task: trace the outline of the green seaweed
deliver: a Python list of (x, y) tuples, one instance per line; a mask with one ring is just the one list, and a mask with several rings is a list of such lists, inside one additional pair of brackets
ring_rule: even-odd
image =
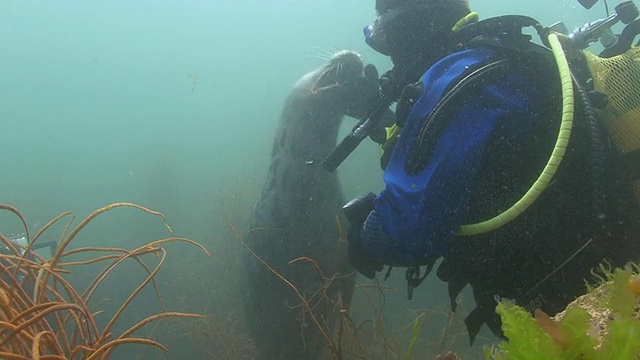
[(633, 359), (640, 358), (640, 321), (636, 317), (638, 302), (636, 295), (629, 289), (629, 280), (638, 272), (639, 267), (635, 264), (624, 269), (616, 269), (603, 265), (599, 269), (602, 275), (596, 276), (600, 283), (597, 287), (588, 286), (589, 293), (597, 297), (592, 300), (603, 310), (609, 309), (613, 318), (608, 325), (608, 333), (601, 341), (601, 346), (597, 347), (598, 341), (589, 334), (593, 332), (590, 314), (584, 309), (574, 306), (567, 309), (563, 318), (557, 324), (561, 334), (561, 339), (554, 339), (546, 330), (542, 328), (530, 312), (508, 300), (500, 300), (496, 308), (497, 313), (501, 316), (504, 334), (509, 340), (499, 344), (492, 349), (484, 351), (486, 358), (503, 360), (512, 359), (532, 360), (539, 359), (594, 360), (617, 359)]
[(640, 320), (633, 318), (616, 318), (610, 325), (608, 334), (604, 341), (602, 351), (597, 355), (601, 355), (596, 359), (634, 359), (640, 356)]
[(551, 336), (539, 327), (536, 321), (527, 310), (506, 299), (502, 299), (498, 304), (496, 308), (497, 313), (502, 317), (504, 334), (510, 341), (499, 344), (497, 351), (492, 352), (489, 358), (504, 360), (515, 359), (530, 360), (559, 358), (562, 354), (562, 350), (558, 344), (551, 338)]
[(420, 317), (419, 317), (415, 319), (412, 331), (412, 337), (410, 342), (409, 347), (405, 356), (404, 359), (407, 360), (413, 359), (413, 350), (418, 338), (419, 334)]
[(617, 268), (613, 276), (611, 290), (611, 295), (609, 299), (609, 308), (614, 312), (619, 314), (625, 318), (630, 317), (633, 313), (636, 302), (636, 296), (627, 288), (632, 274), (631, 270), (629, 268), (625, 270), (618, 269)]
[(595, 348), (597, 344), (597, 340), (589, 335), (590, 329), (590, 315), (584, 309), (577, 307), (572, 307), (567, 309), (566, 313), (560, 325), (561, 330), (564, 338), (569, 340), (562, 356), (566, 359), (596, 359), (596, 354)]

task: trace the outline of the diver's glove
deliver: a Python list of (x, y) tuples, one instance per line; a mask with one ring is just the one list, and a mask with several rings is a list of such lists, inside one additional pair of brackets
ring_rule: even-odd
[(361, 274), (372, 280), (378, 271), (382, 271), (384, 264), (374, 259), (367, 255), (363, 247), (360, 239), (360, 235), (362, 227), (356, 227), (352, 226), (349, 230), (347, 237), (348, 243), (348, 253), (349, 261), (354, 268)]
[[(364, 77), (355, 83), (358, 92), (360, 93), (359, 100), (352, 104), (347, 111), (347, 115), (363, 121), (370, 112), (378, 106), (381, 98), (381, 83), (385, 83), (380, 77), (377, 68), (372, 64), (367, 64), (364, 68)], [(370, 130), (369, 137), (375, 142), (379, 144), (385, 143), (387, 134), (385, 128), (391, 126), (395, 121), (395, 114), (391, 109), (387, 109), (381, 116), (375, 127)]]
[[(384, 113), (382, 113), (376, 127), (371, 130), (369, 136), (371, 140), (381, 145), (385, 143), (387, 139), (387, 133), (385, 128), (391, 126), (395, 123), (396, 119), (394, 112), (390, 109), (386, 109)], [(384, 90), (384, 88), (388, 82), (388, 77), (387, 72), (380, 77), (376, 67), (371, 64), (367, 64), (364, 69), (365, 79), (371, 82), (375, 81), (377, 92), (375, 97), (370, 100), (371, 108), (377, 106), (379, 101), (381, 101), (381, 95)]]
[(382, 271), (384, 264), (369, 256), (366, 252), (362, 244), (360, 236), (364, 224), (369, 214), (374, 209), (374, 200), (376, 196), (372, 191), (367, 194), (351, 201), (342, 207), (350, 225), (347, 236), (348, 246), (348, 255), (351, 265), (360, 273), (370, 279), (374, 278), (377, 271)]

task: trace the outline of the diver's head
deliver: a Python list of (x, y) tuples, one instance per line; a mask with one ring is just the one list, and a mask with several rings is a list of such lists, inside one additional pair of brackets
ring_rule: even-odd
[(377, 17), (372, 25), (367, 26), (364, 30), (366, 42), (375, 50), (385, 55), (391, 56), (393, 60), (406, 57), (427, 52), (439, 53), (440, 48), (447, 45), (442, 43), (450, 36), (451, 30), (458, 21), (470, 13), (468, 0), (376, 0), (376, 7)]

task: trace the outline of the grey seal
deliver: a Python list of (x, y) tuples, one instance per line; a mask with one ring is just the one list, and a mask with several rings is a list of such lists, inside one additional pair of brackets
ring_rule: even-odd
[[(348, 309), (355, 284), (355, 273), (348, 263), (344, 241), (340, 241), (341, 233), (340, 224), (347, 224), (342, 214), (342, 207), (345, 201), (338, 176), (325, 170), (321, 165), (322, 160), (336, 147), (339, 128), (346, 114), (357, 119), (365, 115), (369, 100), (377, 91), (377, 71), (373, 79), (365, 75), (365, 67), (359, 54), (353, 51), (343, 50), (334, 54), (328, 62), (301, 77), (295, 84), (284, 103), (272, 149), (268, 174), (259, 199), (251, 215), (245, 241), (252, 250), (275, 270), (295, 285), (308, 302), (314, 314), (328, 333), (334, 327), (342, 309)], [(255, 342), (260, 359), (312, 359), (320, 357), (326, 349), (326, 342), (293, 289), (276, 276), (251, 254), (247, 251), (244, 257), (246, 287), (244, 300), (248, 327)], [(322, 273), (322, 279), (313, 263), (307, 259), (313, 259)], [(291, 263), (300, 257), (308, 258)]]

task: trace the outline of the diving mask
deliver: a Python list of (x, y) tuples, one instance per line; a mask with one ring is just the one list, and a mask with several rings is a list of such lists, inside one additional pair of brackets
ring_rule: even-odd
[(363, 31), (365, 38), (365, 42), (374, 50), (386, 56), (390, 56), (392, 52), (390, 44), (385, 29), (389, 27), (389, 25), (399, 19), (398, 18), (407, 13), (416, 11), (419, 8), (427, 8), (427, 6), (420, 4), (410, 3), (382, 10), (378, 8), (378, 15), (372, 24), (364, 27)]
[(380, 24), (380, 17), (377, 17), (372, 24), (364, 27), (363, 31), (365, 38), (365, 42), (374, 50), (386, 56), (390, 56), (390, 51), (386, 39), (383, 28)]

